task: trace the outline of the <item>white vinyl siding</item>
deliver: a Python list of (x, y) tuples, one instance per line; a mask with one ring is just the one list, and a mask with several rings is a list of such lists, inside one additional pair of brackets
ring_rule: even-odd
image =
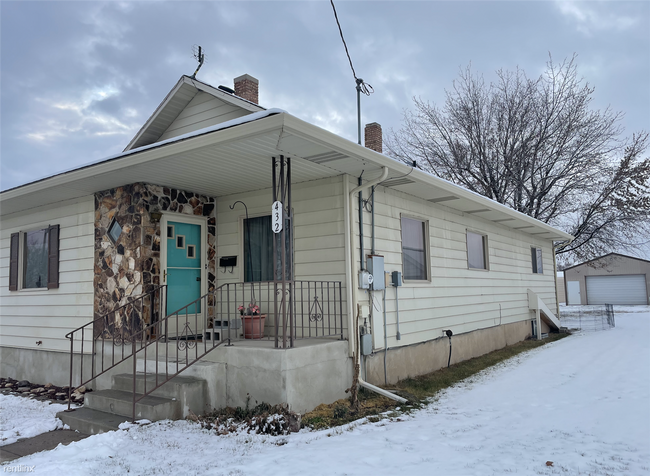
[[(380, 186), (375, 191), (376, 254), (384, 256), (385, 272), (403, 269), (400, 230), (400, 215), (427, 217), (429, 228), (429, 270), (430, 282), (405, 282), (399, 289), (399, 316), (401, 340), (396, 340), (396, 318), (395, 289), (389, 286), (386, 290), (388, 348), (418, 343), (441, 337), (443, 329), (452, 329), (455, 334), (530, 319), (526, 289), (532, 289), (552, 311), (556, 306), (555, 284), (552, 274), (531, 274), (531, 243), (543, 250), (543, 267), (553, 269), (551, 242), (516, 231), (473, 215), (465, 214), (446, 207), (441, 203), (435, 204)], [(466, 230), (479, 230), (489, 239), (488, 254), (489, 272), (479, 272), (468, 268)], [(371, 234), (370, 213), (364, 212), (364, 234), (368, 253)], [(359, 261), (358, 234), (354, 239), (355, 247), (355, 261)], [(353, 178), (349, 185), (356, 185)]]
[[(294, 265), (295, 279), (303, 281), (338, 281), (342, 282), (343, 309), (346, 310), (345, 265), (345, 236), (343, 186), (343, 177), (339, 176), (315, 181), (292, 184), (292, 195), (294, 219)], [(237, 265), (230, 274), (230, 270), (216, 269), (217, 287), (227, 283), (244, 281), (243, 237), (243, 221), (246, 212), (241, 204), (237, 204), (233, 211), (229, 208), (236, 200), (241, 200), (247, 205), (249, 217), (269, 215), (273, 201), (271, 189), (217, 198), (217, 258), (225, 256), (237, 256)], [(343, 324), (347, 327), (347, 315)]]
[[(3, 217), (0, 238), (0, 346), (34, 348), (45, 350), (69, 351), (69, 342), (65, 337), (66, 333), (92, 320), (93, 313), (94, 199), (91, 195), (86, 199), (41, 207), (33, 211)], [(60, 224), (59, 249), (59, 289), (40, 288), (8, 291), (9, 273), (10, 235), (17, 232), (46, 227), (53, 224)], [(37, 345), (37, 340), (43, 344)]]
[(589, 305), (602, 304), (635, 305), (644, 305), (648, 304), (648, 300), (646, 292), (646, 275), (618, 275), (616, 276), (586, 276), (587, 300)]
[(227, 103), (209, 94), (199, 91), (196, 95), (160, 137), (157, 141), (161, 141), (184, 134), (250, 114), (250, 112), (241, 108)]

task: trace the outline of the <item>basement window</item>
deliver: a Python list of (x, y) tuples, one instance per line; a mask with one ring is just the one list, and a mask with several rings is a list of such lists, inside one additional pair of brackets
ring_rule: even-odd
[(533, 247), (532, 246), (531, 251), (532, 272), (535, 274), (543, 274), (543, 268), (542, 249)]

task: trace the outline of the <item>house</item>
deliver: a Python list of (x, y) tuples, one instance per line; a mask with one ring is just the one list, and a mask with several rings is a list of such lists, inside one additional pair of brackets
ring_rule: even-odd
[(645, 305), (650, 304), (650, 261), (617, 253), (610, 253), (564, 269), (564, 278), (568, 305), (583, 305), (608, 304), (631, 305)]
[[(570, 235), (472, 192), (381, 154), (381, 126), (366, 125), (366, 148), (279, 110), (258, 106), (258, 80), (246, 74), (235, 79), (235, 88), (215, 87), (184, 75), (122, 153), (95, 163), (1, 192), (0, 291), (0, 358), (2, 375), (74, 386), (88, 380), (96, 391), (115, 386), (117, 374), (147, 372), (150, 391), (177, 373), (202, 379), (205, 406), (244, 405), (248, 398), (271, 403), (285, 402), (299, 412), (346, 396), (356, 358), (360, 359), (362, 385), (383, 384), (439, 369), (448, 363), (447, 330), (454, 334), (452, 362), (464, 360), (557, 328), (553, 241), (571, 240)], [(262, 339), (243, 339), (240, 314), (256, 304), (266, 319), (254, 321), (249, 332), (265, 335)]]

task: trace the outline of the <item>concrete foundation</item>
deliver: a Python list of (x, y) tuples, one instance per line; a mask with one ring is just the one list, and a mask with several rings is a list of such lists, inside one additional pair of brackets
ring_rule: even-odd
[[(389, 349), (386, 355), (387, 382), (393, 384), (402, 379), (426, 374), (440, 369), (447, 366), (449, 354), (449, 339), (442, 336), (437, 339), (419, 344)], [(452, 353), (451, 360), (452, 364), (482, 355), (487, 353), (524, 340), (532, 334), (531, 322), (527, 320), (452, 336)], [(366, 375), (365, 381), (377, 385), (384, 385), (384, 351), (379, 352), (366, 356), (364, 364)]]
[[(351, 386), (352, 378), (352, 361), (348, 354), (348, 341), (323, 339), (319, 340), (298, 340), (293, 349), (275, 349), (271, 340), (251, 341), (241, 341), (232, 346), (219, 346), (180, 375), (186, 377), (196, 377), (207, 381), (206, 410), (228, 406), (235, 407), (250, 405), (263, 402), (271, 404), (287, 403), (293, 411), (302, 413), (311, 410), (321, 403), (331, 403), (348, 395), (344, 391)], [(35, 350), (8, 348), (0, 348), (2, 366), (0, 375), (18, 379), (25, 379), (39, 383), (51, 383), (61, 386), (69, 385), (69, 354)], [(129, 359), (98, 377), (86, 386), (95, 390), (107, 390), (113, 388), (113, 378), (120, 374), (133, 374), (133, 362)], [(84, 355), (84, 376), (88, 378), (92, 362), (91, 355)], [(176, 372), (176, 362), (178, 355), (169, 356), (168, 371), (171, 376)], [(148, 356), (146, 363), (146, 370), (149, 375), (156, 372), (156, 362)], [(165, 357), (161, 345), (157, 373), (164, 373)], [(75, 356), (75, 375), (73, 386), (81, 384), (78, 375), (80, 355)], [(106, 367), (111, 362), (113, 347), (106, 345), (104, 359)], [(137, 372), (145, 371), (145, 362), (140, 352), (136, 367)], [(100, 367), (101, 357), (100, 353), (95, 360), (95, 365)], [(129, 343), (125, 348), (125, 355), (130, 354), (131, 348)], [(202, 412), (199, 407), (193, 411)]]
[[(31, 382), (44, 384), (49, 383), (59, 386), (68, 386), (70, 379), (70, 353), (41, 350), (6, 347), (0, 347), (0, 376), (22, 380), (27, 380)], [(77, 353), (74, 358), (74, 381), (79, 380), (79, 372), (81, 357)], [(85, 374), (91, 368), (92, 358), (90, 354), (85, 354), (83, 360)]]

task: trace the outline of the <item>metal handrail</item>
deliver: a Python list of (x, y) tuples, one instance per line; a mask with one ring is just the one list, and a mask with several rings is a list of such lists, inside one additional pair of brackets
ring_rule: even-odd
[[(95, 357), (97, 353), (97, 342), (106, 332), (105, 322), (110, 315), (119, 315), (134, 307), (139, 302), (141, 311), (144, 307), (144, 300), (150, 298), (149, 308), (150, 312), (150, 321), (155, 321), (155, 312), (154, 299), (158, 292), (158, 308), (164, 309), (166, 298), (167, 285), (157, 285), (153, 289), (130, 300), (126, 303), (94, 320), (73, 330), (64, 336), (70, 340), (70, 373), (68, 393), (68, 411), (72, 411), (71, 406), (71, 397), (73, 389), (85, 385), (128, 359), (130, 355), (124, 356), (124, 345), (121, 346), (121, 358), (116, 362), (115, 347), (131, 339), (135, 345), (136, 339), (132, 328), (125, 335), (126, 326), (121, 326), (118, 334), (111, 332), (113, 353), (109, 367), (104, 367), (104, 357), (105, 339), (102, 338), (101, 371), (96, 373)], [(93, 332), (91, 354), (91, 377), (84, 381), (84, 354), (85, 332), (88, 327)], [(81, 341), (80, 358), (79, 385), (73, 388), (74, 358), (74, 346), (75, 334), (81, 332), (80, 343)], [(98, 324), (102, 324), (102, 328), (97, 333)], [(130, 316), (133, 317), (133, 311)]]
[[(240, 316), (237, 310), (239, 305), (246, 307), (248, 300), (260, 299), (260, 305), (265, 303), (269, 310), (274, 303), (275, 314), (268, 313), (275, 321), (275, 347), (279, 346), (278, 329), (282, 329), (282, 343), (285, 348), (289, 336), (289, 346), (293, 347), (294, 339), (333, 337), (344, 338), (342, 294), (342, 283), (337, 281), (293, 281), (279, 282), (270, 281), (249, 283), (226, 283), (162, 318), (155, 320), (154, 305), (156, 293), (160, 292), (158, 299), (159, 311), (166, 308), (167, 285), (162, 285), (101, 317), (67, 334), (71, 342), (70, 381), (68, 407), (70, 412), (73, 374), (74, 335), (81, 330), (81, 356), (80, 385), (84, 385), (132, 357), (133, 382), (132, 389), (132, 418), (135, 422), (136, 403), (187, 369), (221, 344), (231, 345), (232, 341), (239, 338), (239, 332), (233, 333), (233, 323), (236, 330)], [(96, 341), (105, 334), (105, 327), (97, 334), (95, 324), (102, 322), (111, 314), (119, 313), (140, 301), (142, 311), (146, 297), (150, 298), (150, 322), (137, 331), (131, 318), (132, 327), (125, 336), (125, 326), (121, 326), (118, 338), (112, 332), (113, 352), (109, 368), (104, 368), (104, 341), (102, 341), (101, 372), (95, 373), (95, 356), (98, 350)], [(83, 350), (85, 329), (93, 325), (92, 365), (91, 378), (83, 380)], [(155, 378), (153, 387), (148, 388), (147, 375), (147, 352), (155, 345)], [(138, 354), (143, 357), (144, 376), (142, 393), (136, 393), (137, 385), (136, 375)], [(121, 359), (115, 362), (115, 346), (130, 341), (132, 346), (131, 353), (125, 355), (125, 345), (121, 345)], [(211, 329), (212, 338), (208, 344), (206, 329)], [(258, 335), (262, 335), (263, 331), (258, 319)], [(161, 363), (161, 346), (164, 346), (164, 361)], [(170, 371), (170, 354), (175, 356)], [(160, 366), (164, 362), (164, 373), (160, 373)], [(278, 315), (278, 309), (284, 309), (283, 315)], [(220, 337), (215, 339), (218, 328)], [(170, 348), (171, 341), (177, 344)]]

